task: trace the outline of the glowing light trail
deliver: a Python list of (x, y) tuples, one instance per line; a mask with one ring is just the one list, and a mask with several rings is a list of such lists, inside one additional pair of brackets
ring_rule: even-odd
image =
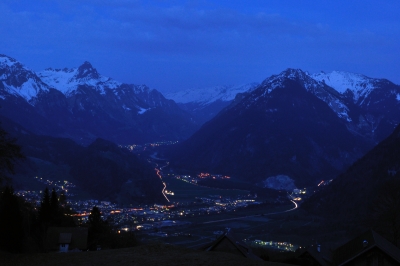
[[(170, 201), (166, 195), (165, 191), (166, 189), (166, 183), (162, 181), (162, 182), (164, 186), (162, 190), (162, 193), (165, 198), (169, 203)], [(159, 169), (155, 168), (156, 173), (161, 180), (162, 180), (161, 172), (160, 170), (162, 167)], [(156, 168), (158, 165), (157, 163)]]
[(292, 211), (298, 208), (298, 204), (295, 201), (291, 200), (291, 202), (295, 205), (294, 208), (292, 208), (288, 210), (276, 212), (263, 214), (252, 215), (250, 216), (246, 216), (231, 218), (226, 219), (218, 220), (203, 222), (203, 224), (207, 224), (221, 222), (229, 221), (233, 220), (237, 220), (251, 218), (253, 217), (264, 216), (278, 214)]

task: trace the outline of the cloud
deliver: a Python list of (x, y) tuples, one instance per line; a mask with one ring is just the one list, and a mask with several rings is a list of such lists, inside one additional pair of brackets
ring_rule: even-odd
[(54, 4), (53, 9), (17, 12), (13, 11), (6, 6), (1, 9), (7, 14), (0, 19), (3, 26), (2, 35), (19, 41), (25, 38), (30, 40), (30, 46), (37, 45), (51, 46), (62, 49), (66, 45), (77, 48), (88, 49), (104, 47), (108, 49), (121, 49), (130, 52), (134, 51), (154, 54), (167, 53), (193, 55), (213, 55), (218, 54), (222, 56), (234, 53), (239, 49), (243, 52), (256, 52), (263, 47), (274, 47), (296, 45), (306, 45), (330, 42), (340, 45), (346, 39), (353, 43), (359, 41), (359, 37), (362, 33), (354, 33), (352, 38), (342, 38), (350, 33), (334, 31), (327, 25), (290, 19), (277, 14), (270, 14), (265, 12), (251, 13), (246, 13), (231, 9), (205, 9), (182, 5), (169, 6), (151, 5), (145, 5), (138, 1), (119, 0), (115, 1), (96, 0), (74, 1), (58, 1)]
[[(73, 66), (85, 60), (96, 60), (101, 67), (124, 61), (126, 68), (132, 67), (143, 75), (155, 71), (154, 65), (157, 64), (159, 73), (166, 72), (177, 75), (180, 70), (193, 76), (193, 71), (211, 72), (212, 76), (236, 76), (240, 75), (258, 77), (247, 81), (259, 81), (272, 71), (276, 73), (288, 67), (299, 67), (307, 70), (336, 69), (363, 72), (354, 68), (363, 66), (372, 68), (376, 65), (400, 66), (393, 61), (400, 56), (398, 48), (400, 32), (399, 20), (389, 13), (389, 20), (379, 20), (383, 13), (376, 17), (370, 11), (368, 19), (348, 9), (342, 17), (325, 19), (323, 15), (315, 15), (305, 18), (294, 8), (245, 8), (245, 6), (225, 6), (206, 1), (176, 1), (80, 0), (45, 0), (32, 2), (27, 0), (5, 0), (0, 5), (0, 33), (2, 40), (0, 46), (1, 52), (16, 57), (25, 53), (25, 58), (32, 58), (33, 64), (58, 67)], [(171, 69), (174, 64), (174, 73), (160, 69), (163, 67)], [(52, 65), (56, 58), (60, 61), (57, 65)], [(316, 11), (311, 9), (307, 12), (312, 15)], [(223, 73), (222, 68), (228, 71)]]

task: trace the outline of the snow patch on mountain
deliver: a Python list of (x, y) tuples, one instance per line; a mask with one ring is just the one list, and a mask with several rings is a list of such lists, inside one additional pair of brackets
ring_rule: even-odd
[(196, 102), (201, 104), (206, 105), (219, 100), (222, 101), (232, 101), (236, 96), (239, 93), (250, 91), (256, 88), (258, 84), (256, 83), (248, 83), (248, 84), (232, 86), (218, 86), (203, 88), (194, 88), (176, 92), (166, 93), (165, 96), (167, 99), (171, 99), (178, 103), (185, 103)]
[(22, 86), (18, 88), (3, 83), (5, 88), (10, 94), (24, 98), (29, 104), (32, 99), (32, 98), (36, 97), (40, 89), (37, 85), (36, 81), (29, 79), (29, 80), (22, 84)]
[(132, 109), (126, 106), (127, 105), (122, 105), (122, 108), (127, 111), (130, 111)]
[(18, 91), (16, 91), (17, 93), (28, 101), (34, 97), (36, 96), (39, 91), (39, 89), (36, 81), (30, 78), (29, 80), (24, 83)]
[(137, 94), (140, 93), (148, 93), (153, 91), (154, 89), (148, 87), (148, 86), (141, 84), (143, 85), (138, 85), (132, 86), (133, 91)]
[(139, 114), (143, 114), (147, 111), (151, 109), (152, 108), (146, 108), (148, 109), (139, 107), (138, 115)]
[(14, 64), (18, 63), (18, 61), (12, 58), (2, 54), (0, 54), (0, 68), (7, 67), (5, 66), (10, 67), (14, 65)]
[(328, 101), (328, 106), (336, 113), (338, 117), (344, 119), (348, 122), (352, 122), (352, 119), (348, 116), (349, 109), (345, 104), (338, 99), (335, 99), (329, 102)]
[(400, 101), (400, 94), (399, 92), (396, 96), (397, 101)]
[(88, 75), (88, 71), (93, 71), (93, 68), (80, 70), (79, 68), (73, 69), (52, 69), (50, 68), (45, 70), (38, 73), (38, 76), (46, 83), (50, 86), (55, 88), (63, 93), (63, 94), (68, 95), (72, 93), (81, 85), (85, 85), (93, 87), (97, 90), (99, 90), (101, 94), (105, 94), (106, 89), (116, 89), (122, 84), (108, 77), (98, 75), (96, 70), (96, 75)]
[(338, 71), (334, 71), (329, 73), (322, 72), (310, 75), (314, 79), (324, 83), (333, 88), (341, 94), (342, 94), (349, 90), (354, 93), (354, 103), (361, 97), (366, 97), (375, 89), (374, 83), (374, 79), (365, 76), (360, 74)]

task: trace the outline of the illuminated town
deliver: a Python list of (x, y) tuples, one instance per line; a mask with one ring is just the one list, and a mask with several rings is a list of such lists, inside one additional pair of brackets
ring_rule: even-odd
[[(216, 223), (224, 220), (218, 220), (217, 215), (223, 215), (265, 204), (256, 194), (237, 194), (233, 196), (212, 195), (196, 196), (189, 202), (180, 202), (175, 200), (177, 193), (168, 187), (162, 171), (167, 164), (161, 167), (157, 163), (155, 171), (164, 185), (162, 192), (168, 204), (139, 205), (128, 207), (122, 207), (112, 202), (93, 199), (81, 200), (76, 199), (76, 185), (66, 180), (53, 181), (40, 177), (33, 177), (36, 181), (41, 183), (46, 187), (66, 196), (66, 204), (70, 208), (76, 224), (86, 224), (92, 209), (95, 205), (101, 210), (102, 218), (114, 227), (118, 232), (125, 231), (134, 231), (143, 238), (159, 238), (166, 239), (184, 237), (192, 237), (193, 233), (188, 233), (188, 228), (195, 226), (195, 217), (214, 217)], [(198, 182), (205, 179), (218, 180), (230, 180), (229, 176), (202, 172), (196, 175), (181, 175), (167, 174), (169, 182), (173, 181), (179, 183), (183, 182), (189, 186), (201, 187)], [(245, 239), (250, 245), (289, 251), (295, 251), (298, 246), (288, 242), (280, 242), (269, 240)], [(18, 191), (15, 193), (36, 206), (40, 206), (43, 195), (43, 190), (38, 191)], [(294, 204), (294, 210), (299, 206), (296, 202), (302, 201), (302, 197), (307, 196), (307, 189), (295, 189), (291, 193), (287, 193), (286, 198)], [(218, 230), (207, 236), (197, 235), (195, 242), (215, 239), (216, 232), (222, 233)], [(249, 219), (253, 217), (264, 217), (260, 213), (243, 217), (225, 219), (228, 221), (232, 220)], [(279, 205), (282, 200), (274, 202)], [(214, 222), (207, 220), (204, 224)]]

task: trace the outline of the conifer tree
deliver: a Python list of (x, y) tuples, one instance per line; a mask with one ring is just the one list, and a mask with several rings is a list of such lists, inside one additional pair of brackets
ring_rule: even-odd
[(53, 187), (50, 199), (50, 212), (51, 224), (56, 225), (57, 225), (61, 223), (60, 210), (58, 196), (54, 188)]
[(21, 147), (16, 144), (16, 140), (9, 137), (6, 131), (4, 131), (0, 126), (0, 186), (3, 181), (8, 179), (7, 174), (14, 174), (14, 164), (17, 159), (21, 159), (25, 157), (21, 152)]
[[(23, 228), (23, 204), (20, 198), (14, 194), (13, 188), (9, 186), (9, 179), (8, 174), (14, 174), (14, 164), (16, 160), (24, 158), (24, 156), (21, 152), (21, 147), (16, 144), (16, 139), (10, 138), (7, 132), (0, 127), (0, 248), (13, 252), (21, 252), (23, 248), (24, 231)], [(2, 190), (3, 181), (7, 181), (6, 186)]]
[(23, 248), (23, 240), (24, 236), (23, 227), (23, 220), (20, 203), (12, 188), (7, 186), (3, 190), (0, 195), (0, 248), (12, 252), (21, 252)]
[(49, 190), (46, 186), (46, 188), (44, 191), (44, 192), (40, 207), (39, 208), (39, 220), (45, 228), (46, 231), (49, 225), (50, 225), (51, 219), (51, 206), (50, 199)]
[(100, 244), (104, 244), (104, 239), (107, 238), (108, 228), (107, 224), (102, 220), (101, 215), (100, 209), (96, 206), (94, 206), (89, 216), (88, 222), (90, 227), (89, 228), (89, 232), (88, 239), (90, 248), (92, 249), (96, 246)]
[(100, 209), (96, 206), (94, 206), (89, 216), (89, 221), (91, 228), (92, 228), (96, 231), (98, 231), (101, 227), (103, 223), (103, 221), (101, 218), (101, 214)]

